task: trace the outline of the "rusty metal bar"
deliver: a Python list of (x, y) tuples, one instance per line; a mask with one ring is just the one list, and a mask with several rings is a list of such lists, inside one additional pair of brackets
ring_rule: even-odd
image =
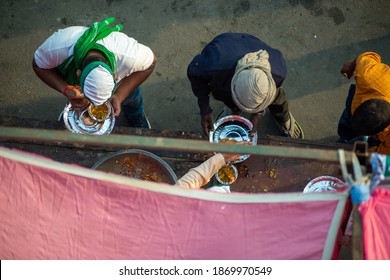
[[(32, 142), (57, 143), (68, 143), (73, 144), (99, 146), (129, 148), (145, 148), (159, 150), (164, 150), (194, 152), (219, 152), (245, 154), (250, 154), (264, 156), (315, 160), (320, 161), (339, 162), (339, 156), (336, 150), (330, 150), (309, 148), (291, 147), (264, 145), (251, 146), (228, 144), (218, 144), (212, 143), (202, 140), (195, 140), (171, 138), (125, 135), (114, 135), (116, 134), (97, 136), (98, 135), (75, 134), (68, 131), (53, 130), (26, 128), (4, 127), (0, 125), (0, 141), (13, 140)], [(352, 153), (345, 150), (346, 160), (348, 164), (352, 161)]]
[(352, 222), (353, 220), (352, 227), (352, 259), (355, 260), (362, 260), (364, 259), (363, 242), (362, 219), (360, 214), (358, 210), (358, 204), (354, 204), (353, 207), (352, 214), (353, 212)]

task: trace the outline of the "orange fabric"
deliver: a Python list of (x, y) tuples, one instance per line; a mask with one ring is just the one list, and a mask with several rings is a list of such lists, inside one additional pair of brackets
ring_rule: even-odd
[(373, 152), (376, 152), (381, 154), (390, 155), (390, 126), (389, 126), (382, 131), (383, 132), (378, 133), (375, 137), (377, 139), (381, 142), (379, 146), (371, 148), (372, 153)]
[[(373, 52), (365, 52), (356, 59), (356, 66), (354, 74), (356, 82), (356, 89), (351, 108), (352, 115), (356, 108), (366, 101), (372, 99), (380, 99), (390, 103), (390, 67), (387, 65), (382, 63), (379, 55)], [(371, 151), (383, 154), (390, 155), (390, 129), (389, 127), (375, 136), (381, 142), (380, 145), (371, 149)]]
[(355, 71), (356, 89), (354, 98), (353, 98), (351, 110), (353, 113), (359, 105), (366, 101), (374, 98), (384, 100), (390, 103), (390, 68), (388, 65), (381, 63), (381, 58), (378, 54), (371, 52), (367, 52), (362, 54), (357, 58)]

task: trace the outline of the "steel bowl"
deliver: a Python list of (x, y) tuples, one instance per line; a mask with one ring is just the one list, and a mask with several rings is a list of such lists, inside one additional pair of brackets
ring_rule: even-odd
[[(93, 104), (90, 104), (88, 108), (88, 113), (91, 119), (97, 122), (103, 122), (111, 116), (113, 109), (111, 103), (108, 101), (104, 103), (103, 104), (98, 106), (94, 106)], [(96, 117), (93, 113), (93, 109), (96, 107), (100, 107), (101, 106), (105, 106), (107, 109), (107, 113), (105, 117), (104, 118), (100, 118)]]
[[(219, 119), (214, 125), (214, 131), (211, 130), (209, 140), (212, 143), (219, 143), (223, 139), (232, 139), (238, 142), (246, 141), (251, 142), (253, 146), (257, 145), (257, 132), (252, 136), (250, 136), (250, 132), (252, 131), (253, 125), (249, 120), (241, 116), (237, 115), (232, 115)], [(243, 161), (247, 159), (251, 155), (241, 155), (240, 158), (231, 163), (238, 163)]]
[[(238, 177), (238, 171), (236, 167), (234, 165), (230, 164), (226, 164), (220, 168), (215, 174), (215, 176), (218, 182), (224, 185), (230, 185), (236, 181)], [(234, 173), (234, 179), (231, 181), (226, 181), (222, 180), (222, 179), (219, 175), (219, 173), (222, 168), (231, 168)]]
[(172, 169), (163, 159), (152, 153), (147, 151), (135, 149), (130, 149), (117, 152), (101, 159), (92, 166), (92, 169), (98, 170), (143, 180), (174, 185), (178, 180), (176, 175)]

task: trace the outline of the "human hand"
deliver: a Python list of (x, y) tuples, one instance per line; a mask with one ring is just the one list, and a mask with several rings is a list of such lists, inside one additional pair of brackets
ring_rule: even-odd
[(86, 109), (90, 104), (90, 103), (81, 92), (81, 88), (78, 86), (67, 86), (63, 92), (63, 93), (67, 98), (71, 104), (72, 108), (77, 109)]
[(213, 114), (211, 111), (210, 113), (205, 115), (201, 116), (201, 123), (203, 130), (204, 134), (208, 137), (209, 137), (209, 132), (214, 130), (213, 118)]
[(342, 75), (349, 79), (353, 76), (356, 66), (356, 59), (354, 60), (348, 61), (344, 63), (340, 71)]
[(115, 94), (111, 97), (110, 102), (113, 108), (113, 115), (114, 117), (118, 117), (121, 111), (121, 103), (120, 101)]
[[(224, 156), (225, 162), (226, 163), (228, 163), (237, 160), (241, 157), (241, 154), (234, 154), (222, 153), (223, 158)], [(252, 145), (252, 142), (244, 141), (238, 142), (234, 140), (229, 140), (224, 142), (225, 144), (229, 144), (246, 145)]]

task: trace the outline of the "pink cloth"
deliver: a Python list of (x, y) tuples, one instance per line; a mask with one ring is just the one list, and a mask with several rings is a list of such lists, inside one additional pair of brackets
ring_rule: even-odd
[[(148, 189), (89, 178), (21, 162), (4, 157), (0, 155), (0, 259), (163, 259), (321, 259), (331, 220), (338, 200), (306, 202), (282, 202), (252, 203), (220, 202), (160, 192), (158, 187)], [(250, 194), (218, 194), (200, 190), (189, 190), (178, 188), (183, 192), (191, 194), (201, 192), (217, 197), (254, 196)], [(277, 194), (264, 194), (264, 196), (277, 196)], [(69, 165), (69, 170), (79, 167)], [(89, 171), (90, 175), (97, 171)]]
[(390, 260), (390, 189), (381, 188), (377, 188), (372, 191), (371, 197), (367, 202), (363, 203), (359, 206), (359, 211), (362, 215), (364, 258), (370, 260)]

